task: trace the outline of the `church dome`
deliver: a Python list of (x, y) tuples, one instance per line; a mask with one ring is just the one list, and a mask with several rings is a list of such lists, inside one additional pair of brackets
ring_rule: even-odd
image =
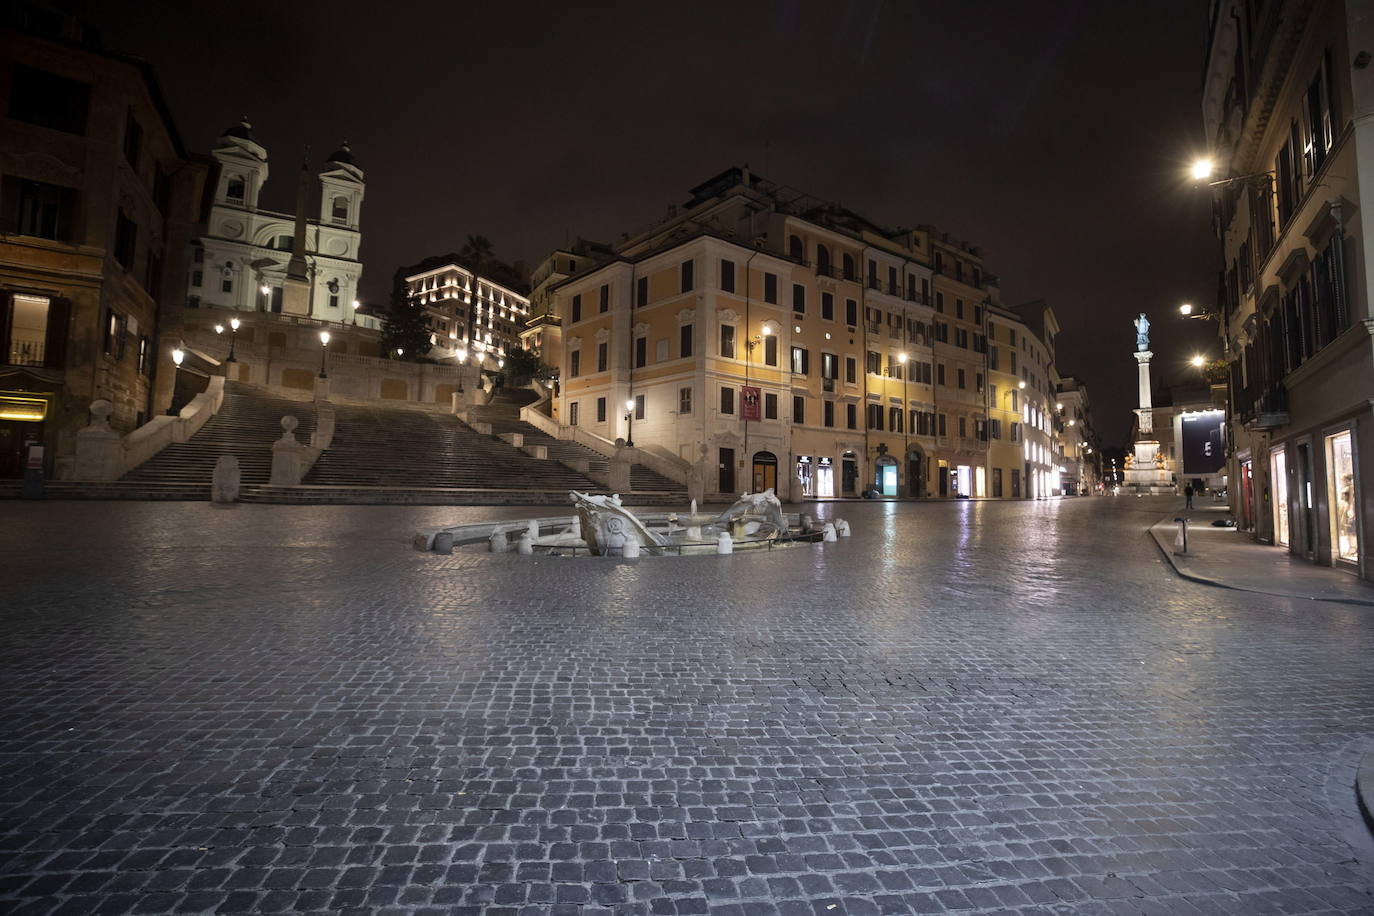
[(346, 140), (338, 151), (337, 150), (329, 156), (327, 161), (350, 165), (355, 165), (354, 157)]

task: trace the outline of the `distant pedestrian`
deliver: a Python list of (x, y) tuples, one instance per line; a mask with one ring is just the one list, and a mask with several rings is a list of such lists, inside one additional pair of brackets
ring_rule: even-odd
[(1191, 509), (1193, 506), (1193, 500), (1194, 490), (1191, 484), (1186, 484), (1184, 493), (1186, 502), (1186, 508)]

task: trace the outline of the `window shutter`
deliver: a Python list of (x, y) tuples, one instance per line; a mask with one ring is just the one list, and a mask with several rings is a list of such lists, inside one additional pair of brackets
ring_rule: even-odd
[(7, 293), (0, 293), (0, 365), (6, 364), (9, 360), (13, 305), (12, 301), (12, 295)]
[(65, 369), (66, 355), (69, 331), (70, 301), (63, 298), (52, 298), (49, 304), (46, 333), (44, 364), (45, 368), (60, 370)]

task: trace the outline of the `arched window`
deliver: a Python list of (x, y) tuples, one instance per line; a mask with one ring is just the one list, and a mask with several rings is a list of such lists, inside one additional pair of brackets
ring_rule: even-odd
[(244, 201), (246, 192), (246, 184), (243, 178), (239, 177), (231, 177), (228, 181), (226, 191), (226, 199), (236, 201)]
[(348, 199), (343, 196), (335, 196), (332, 202), (332, 218), (336, 221), (347, 221), (349, 212)]
[(842, 260), (843, 268), (843, 275), (845, 279), (850, 280), (856, 279), (856, 264), (855, 260), (851, 254), (845, 253)]
[(802, 240), (796, 235), (789, 236), (789, 256), (799, 261), (804, 260), (804, 246)]
[(818, 243), (816, 252), (817, 256), (816, 261), (817, 274), (830, 275), (831, 263), (830, 253), (827, 246)]

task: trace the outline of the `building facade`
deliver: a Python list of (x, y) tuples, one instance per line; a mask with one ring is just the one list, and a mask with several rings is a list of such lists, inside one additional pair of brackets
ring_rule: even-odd
[(1061, 477), (1061, 488), (1065, 495), (1091, 495), (1102, 491), (1100, 444), (1093, 420), (1087, 387), (1081, 380), (1072, 376), (1063, 376), (1055, 380), (1055, 412), (1059, 422), (1061, 450), (1064, 467)]
[[(268, 155), (246, 120), (224, 131), (211, 155), (218, 168), (206, 232), (191, 246), (192, 268), (185, 287), (187, 306), (292, 314), (334, 323), (377, 327), (376, 318), (358, 312), (358, 285), (362, 274), (360, 217), (365, 188), (364, 175), (346, 144), (331, 155), (315, 178), (319, 199), (316, 217), (307, 216), (311, 175), (303, 165), (298, 178), (296, 215), (267, 210), (258, 204), (269, 175)], [(301, 296), (292, 297), (288, 280), (299, 234), (303, 249), (298, 265)]]
[(463, 364), (470, 358), (479, 365), (491, 369), (500, 368), (510, 350), (520, 346), (520, 336), (529, 317), (530, 302), (527, 297), (511, 288), (479, 275), (454, 261), (444, 265), (412, 274), (405, 278), (407, 297), (424, 309), (430, 330), (431, 356), (438, 359), (454, 359)]
[(1218, 165), (1216, 225), (1225, 257), (1216, 312), (1230, 374), (1229, 490), (1238, 523), (1256, 538), (1314, 562), (1373, 577), (1369, 541), (1374, 528), (1374, 503), (1366, 489), (1374, 479), (1374, 424), (1369, 407), (1374, 385), (1374, 317), (1370, 265), (1374, 247), (1374, 207), (1361, 198), (1362, 188), (1374, 186), (1374, 74), (1367, 49), (1374, 47), (1374, 21), (1363, 4), (1328, 0), (1227, 0), (1211, 4), (1204, 87), (1204, 124), (1213, 159)]
[[(854, 496), (990, 496), (986, 324), (998, 290), (975, 249), (940, 236), (930, 227), (888, 231), (851, 212), (735, 167), (691, 190), (690, 200), (650, 229), (622, 241), (611, 256), (551, 286), (561, 330), (560, 387), (555, 409), (560, 422), (670, 453), (695, 466), (709, 494), (718, 498), (773, 487), (788, 499)], [(1000, 495), (1013, 496), (1009, 468)]]
[(111, 427), (126, 433), (168, 407), (174, 382), (172, 348), (162, 325), (168, 305), (181, 299), (188, 272), (189, 243), (209, 168), (187, 157), (151, 70), (142, 62), (104, 51), (75, 21), (43, 15), (30, 19), (22, 3), (6, 6), (0, 44), (8, 64), (0, 65), (0, 292), (0, 478), (21, 475), (31, 444), (44, 447), (43, 463), (49, 475), (68, 476), (75, 458), (75, 432), (89, 423), (89, 406), (99, 398), (112, 402)]

